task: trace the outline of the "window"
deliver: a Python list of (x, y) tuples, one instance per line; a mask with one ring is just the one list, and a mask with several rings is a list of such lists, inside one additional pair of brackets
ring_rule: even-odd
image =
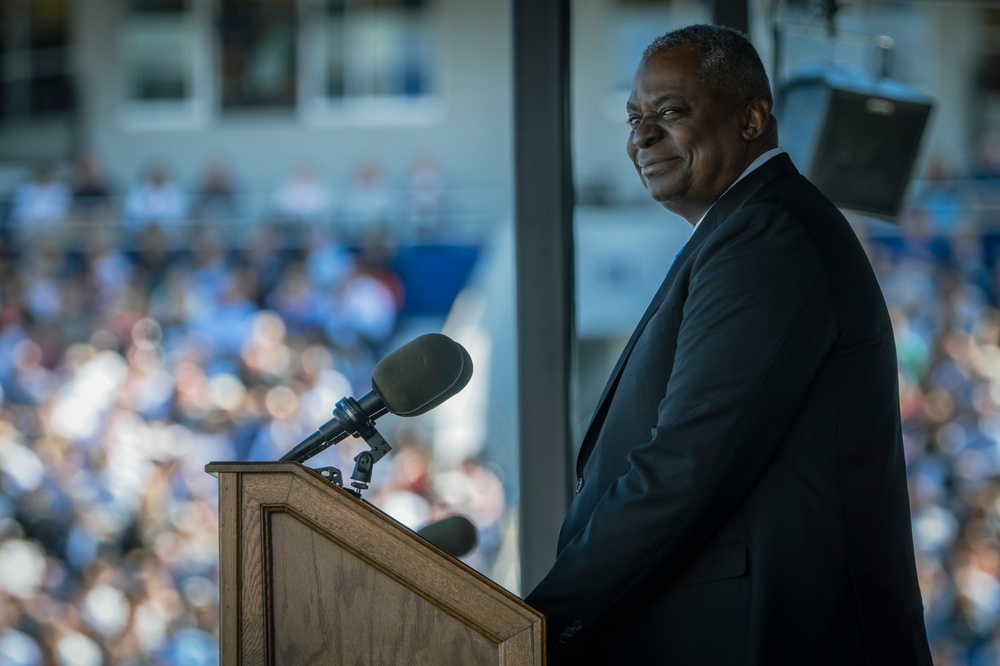
[(222, 107), (224, 111), (244, 109), (280, 108), (293, 109), (297, 98), (296, 72), (297, 0), (223, 0), (220, 7), (219, 30), (220, 67)]
[(208, 0), (126, 0), (122, 34), (122, 62), (123, 116), (128, 125), (193, 124), (204, 122), (207, 110), (208, 64), (204, 35), (207, 13), (210, 9)]
[(69, 71), (68, 18), (69, 6), (67, 0), (7, 0), (0, 3), (0, 122), (64, 116), (73, 109), (73, 96)]
[(284, 112), (310, 121), (420, 123), (439, 108), (438, 58), (433, 0), (121, 0), (124, 11), (122, 38), (122, 63), (123, 116), (128, 125), (181, 127), (205, 123), (213, 109), (230, 116), (250, 111)]
[[(307, 54), (303, 59), (303, 111), (311, 116), (347, 113), (352, 120), (377, 119), (384, 113), (390, 114), (394, 121), (402, 120), (395, 112), (402, 108), (435, 108), (438, 92), (433, 11), (429, 0), (315, 0), (307, 5), (308, 19), (304, 21), (303, 46)], [(404, 122), (420, 117), (401, 118)]]

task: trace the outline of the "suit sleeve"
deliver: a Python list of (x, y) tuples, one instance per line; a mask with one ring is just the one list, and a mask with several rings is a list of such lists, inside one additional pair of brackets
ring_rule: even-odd
[(628, 467), (600, 499), (585, 528), (565, 545), (549, 573), (527, 597), (527, 602), (545, 614), (553, 659), (601, 632), (601, 625), (658, 579), (672, 574), (734, 513), (768, 466), (819, 366), (835, 341), (836, 327), (823, 263), (812, 239), (788, 213), (775, 206), (760, 204), (742, 209), (712, 233), (694, 258), (678, 335), (674, 365), (649, 440), (633, 444)]

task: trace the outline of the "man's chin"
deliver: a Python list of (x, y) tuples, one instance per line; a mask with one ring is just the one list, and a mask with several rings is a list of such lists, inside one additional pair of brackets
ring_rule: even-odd
[(670, 204), (679, 202), (682, 195), (673, 189), (665, 188), (650, 187), (647, 183), (647, 190), (654, 201), (658, 202), (665, 207), (669, 207)]
[(642, 178), (642, 182), (650, 196), (656, 201), (660, 203), (664, 203), (672, 200), (676, 200), (683, 196), (687, 189), (684, 182), (677, 179), (666, 174), (658, 174), (648, 177)]
[(684, 199), (682, 194), (672, 190), (660, 189), (647, 190), (652, 199), (670, 212), (675, 214), (680, 215), (684, 205)]

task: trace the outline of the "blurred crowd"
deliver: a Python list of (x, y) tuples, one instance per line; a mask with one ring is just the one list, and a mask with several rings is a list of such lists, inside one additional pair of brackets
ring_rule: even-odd
[[(227, 224), (241, 215), (226, 166), (210, 164), (199, 188), (179, 189), (162, 167), (151, 167), (128, 193), (109, 188), (95, 159), (81, 158), (68, 179), (41, 167), (14, 190), (0, 229), (0, 616), (0, 663), (7, 665), (215, 664), (218, 657), (217, 486), (203, 466), (213, 460), (275, 460), (328, 419), (337, 399), (366, 392), (374, 363), (399, 343), (405, 286), (392, 268), (394, 234), (376, 221), (388, 214), (376, 165), (360, 167), (354, 194), (336, 203), (314, 168), (303, 164), (271, 198), (265, 219), (227, 235)], [(900, 392), (919, 573), (929, 633), (937, 665), (1000, 664), (1000, 136), (985, 136), (973, 166), (961, 170), (940, 157), (929, 161), (898, 224), (857, 219), (893, 317), (899, 358)], [(479, 547), (466, 560), (488, 574), (500, 555), (508, 506), (499, 471), (484, 460), (467, 460), (447, 470), (436, 467), (429, 433), (418, 419), (382, 430), (394, 451), (379, 463), (365, 497), (414, 529), (453, 512), (471, 517), (480, 531)], [(430, 224), (442, 199), (441, 183), (430, 162), (421, 166), (409, 202), (390, 216)], [(310, 466), (336, 465), (348, 480), (362, 443), (344, 442), (309, 461)]]
[(110, 227), (116, 231), (116, 244), (132, 247), (152, 230), (173, 246), (188, 246), (187, 229), (208, 226), (231, 241), (250, 223), (261, 221), (291, 225), (325, 226), (335, 222), (339, 235), (353, 238), (375, 229), (390, 229), (394, 238), (421, 239), (442, 233), (450, 212), (441, 167), (431, 155), (417, 155), (399, 182), (392, 182), (375, 158), (358, 160), (345, 183), (334, 187), (332, 180), (314, 163), (303, 159), (272, 190), (252, 193), (242, 186), (228, 163), (220, 158), (207, 162), (191, 185), (178, 180), (165, 160), (150, 160), (135, 177), (125, 181), (112, 178), (97, 155), (83, 152), (67, 169), (44, 163), (36, 165), (11, 193), (5, 228), (8, 240), (29, 241), (34, 239), (77, 235), (81, 229)]
[[(130, 192), (110, 188), (96, 159), (83, 157), (68, 176), (41, 166), (10, 193), (6, 214), (0, 217), (0, 664), (7, 666), (72, 666), (218, 663), (218, 552), (217, 481), (203, 470), (208, 461), (275, 460), (329, 419), (337, 399), (368, 392), (373, 364), (401, 342), (405, 285), (392, 267), (393, 243), (383, 224), (378, 168), (365, 165), (356, 191), (335, 207), (313, 168), (302, 166), (276, 194), (258, 224), (237, 226), (240, 203), (224, 165), (210, 164), (201, 187), (185, 192), (160, 165), (149, 169)], [(479, 547), (466, 561), (486, 572), (496, 559), (506, 502), (498, 474), (486, 463), (470, 459), (451, 469), (435, 469), (427, 427), (416, 419), (380, 428), (394, 452), (378, 464), (365, 497), (414, 529), (454, 512), (469, 516), (480, 530)], [(391, 214), (418, 225), (434, 216), (438, 184), (428, 170), (421, 173), (408, 206)], [(309, 466), (336, 465), (348, 480), (364, 443), (347, 441), (311, 459)]]
[(985, 135), (973, 166), (962, 171), (940, 156), (930, 158), (924, 177), (912, 187), (912, 199), (898, 228), (869, 226), (866, 240), (893, 319), (898, 353), (901, 403), (917, 561), (929, 637), (937, 666), (990, 666), (1000, 663), (1000, 135)]

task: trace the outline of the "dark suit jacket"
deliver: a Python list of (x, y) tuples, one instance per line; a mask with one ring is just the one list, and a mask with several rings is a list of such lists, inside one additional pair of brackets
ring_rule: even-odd
[(584, 439), (578, 463), (580, 484), (562, 528), (555, 565), (525, 600), (547, 616), (550, 664), (567, 662), (692, 665), (930, 664), (916, 575), (901, 435), (894, 340), (886, 305), (863, 247), (842, 214), (796, 170), (786, 155), (778, 155), (737, 183), (713, 206), (673, 265), (622, 355)]

